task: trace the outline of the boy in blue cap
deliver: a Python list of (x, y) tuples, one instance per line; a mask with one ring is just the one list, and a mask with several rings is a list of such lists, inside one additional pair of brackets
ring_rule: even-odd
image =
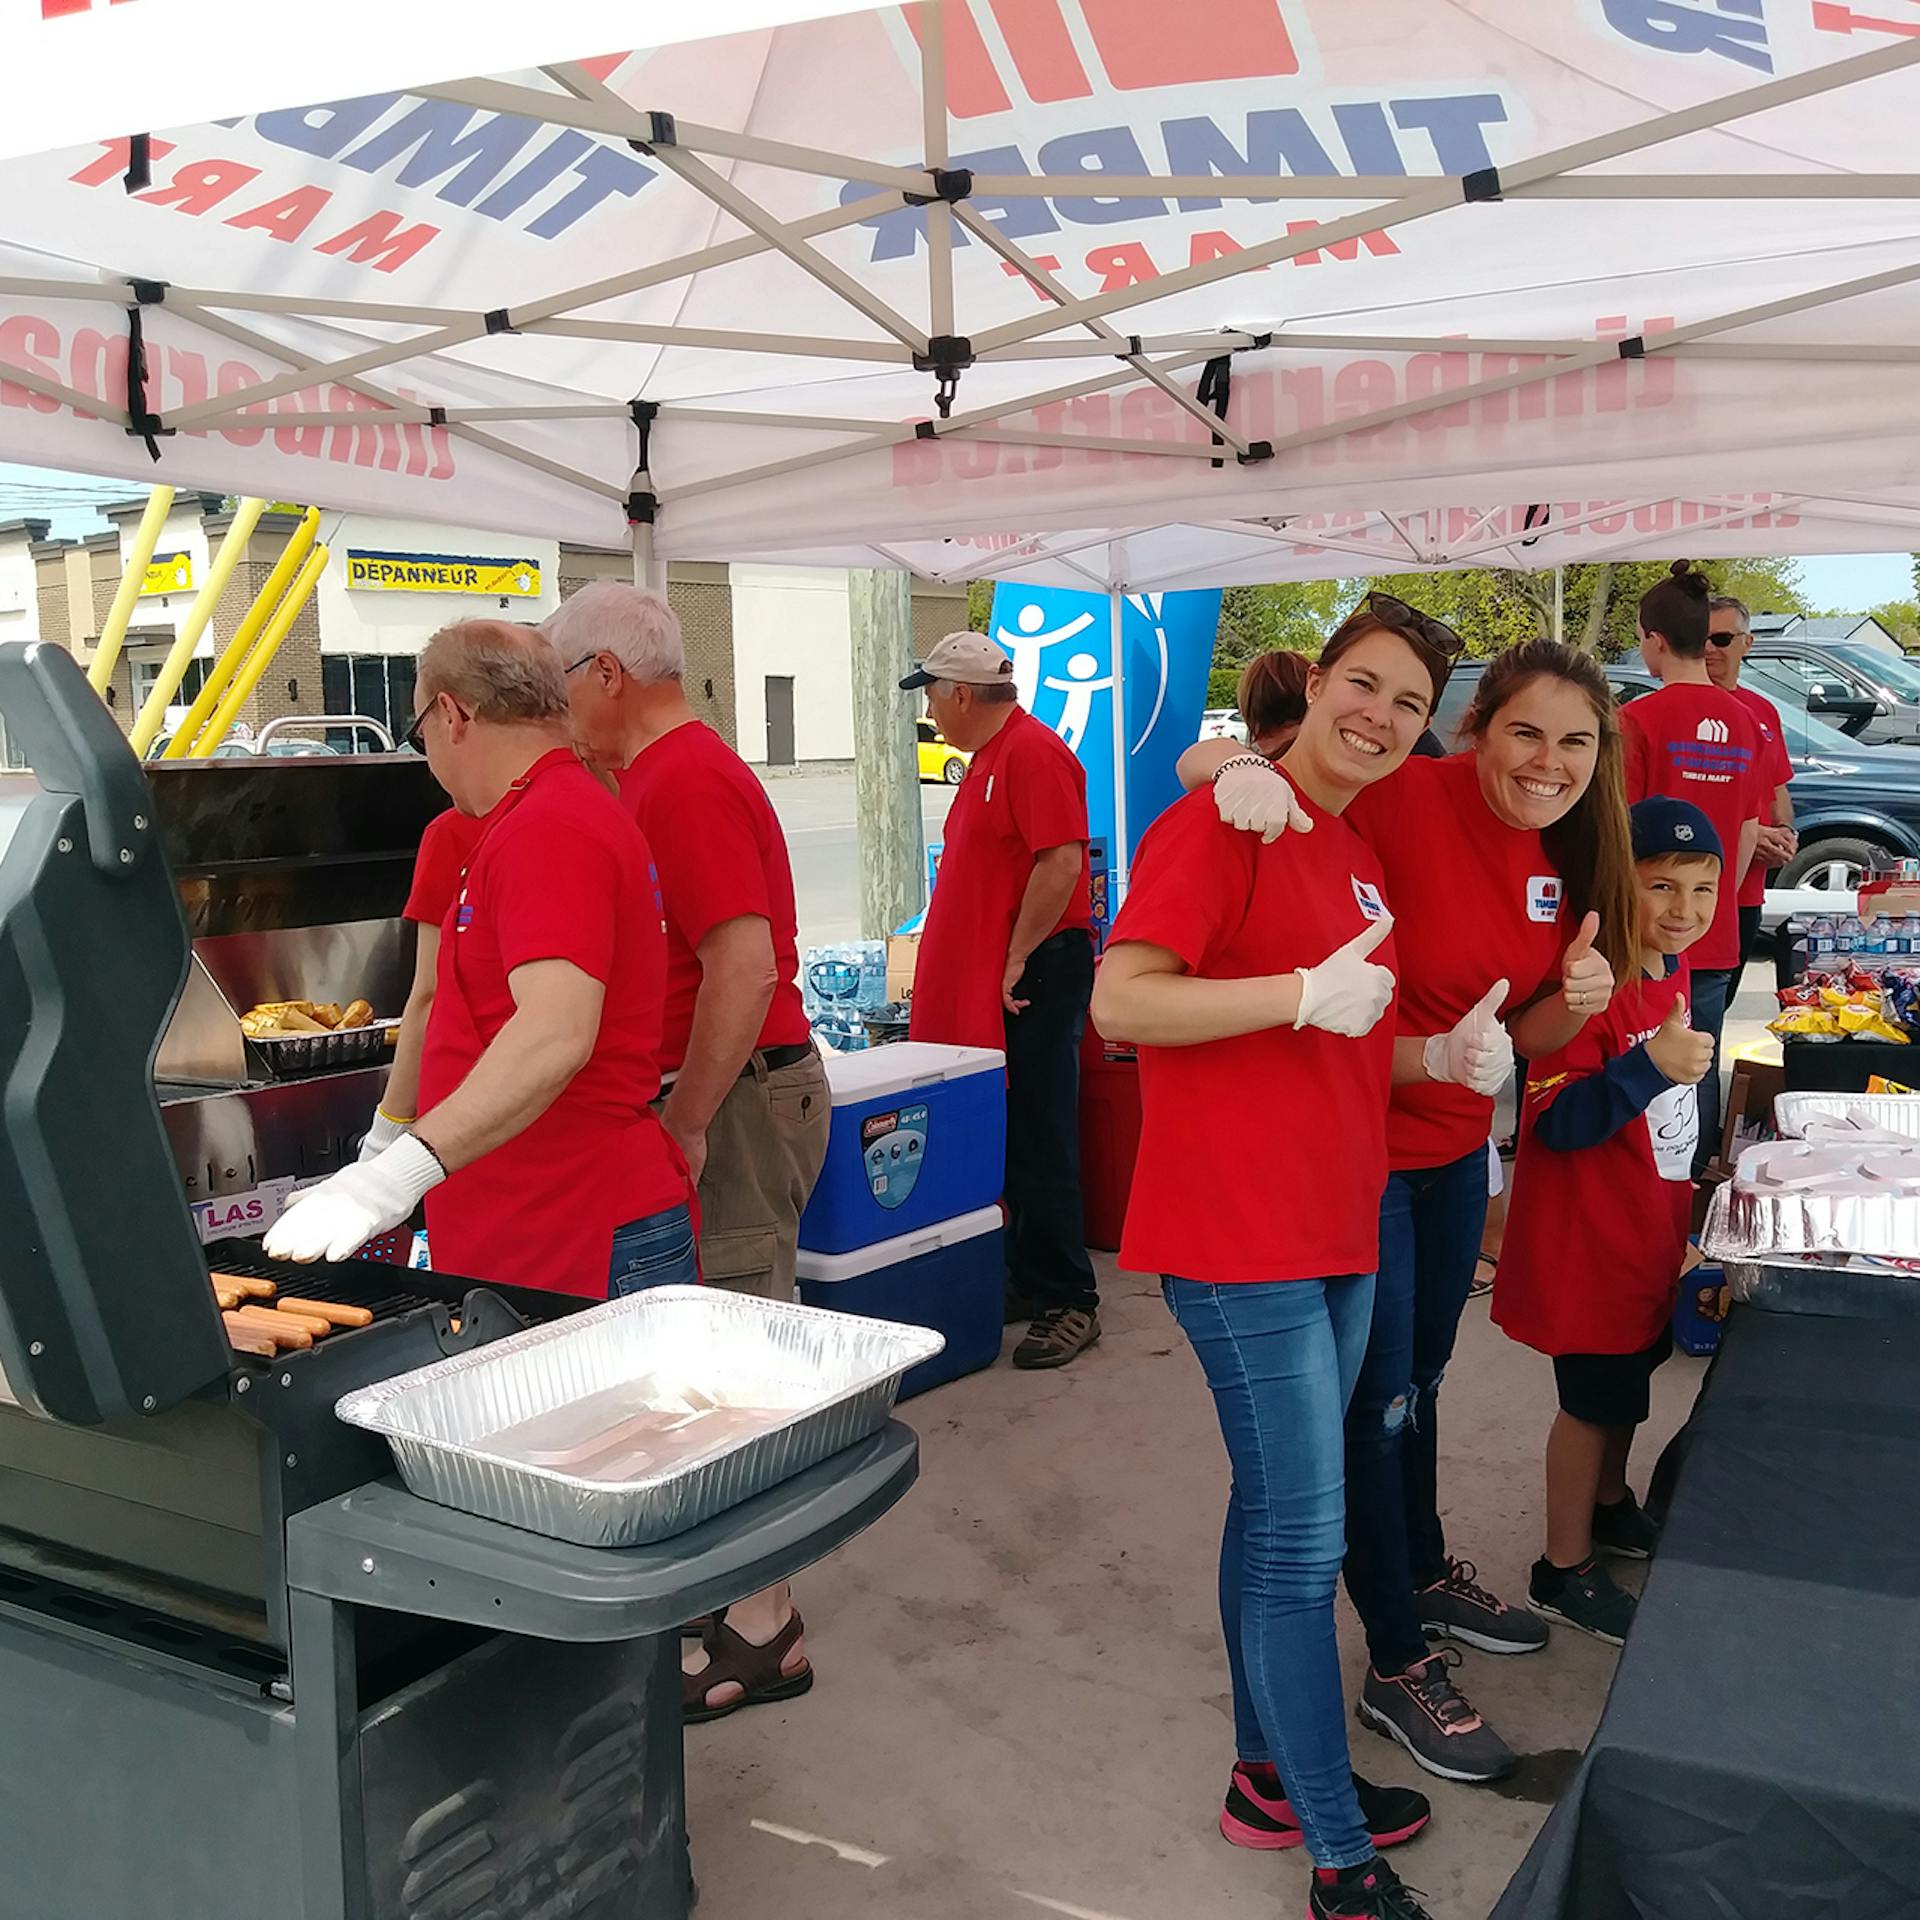
[(1671, 1351), (1670, 1321), (1691, 1218), (1691, 1166), (1698, 1133), (1697, 1086), (1713, 1061), (1713, 1037), (1688, 1025), (1688, 949), (1714, 925), (1723, 863), (1721, 838), (1703, 811), (1682, 799), (1651, 795), (1630, 809), (1638, 894), (1637, 963), (1602, 1016), (1590, 1020), (1561, 1053), (1530, 1064), (1512, 1197), (1492, 1313), (1508, 1335), (1553, 1358), (1560, 1410), (1546, 1443), (1547, 1539), (1530, 1582), (1533, 1608), (1615, 1645), (1623, 1643), (1636, 1602), (1600, 1565), (1595, 1549), (1645, 1559), (1657, 1539), (1625, 1480), (1633, 1434), (1648, 1416), (1650, 1377)]

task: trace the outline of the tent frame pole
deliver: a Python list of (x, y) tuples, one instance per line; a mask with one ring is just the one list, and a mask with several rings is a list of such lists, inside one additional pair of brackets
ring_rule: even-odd
[[(1127, 796), (1128, 752), (1128, 729), (1125, 694), (1124, 589), (1117, 578), (1108, 587), (1112, 673), (1113, 840), (1109, 872), (1110, 909), (1115, 914), (1124, 902), (1130, 874)], [(1115, 547), (1116, 572), (1124, 574), (1126, 567), (1125, 542)]]

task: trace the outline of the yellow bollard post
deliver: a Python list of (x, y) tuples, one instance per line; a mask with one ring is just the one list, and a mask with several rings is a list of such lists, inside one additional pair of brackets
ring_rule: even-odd
[(172, 486), (158, 485), (151, 490), (122, 578), (99, 639), (87, 679), (103, 699), (119, 658), (126, 631), (156, 545), (176, 494)]
[(266, 504), (262, 499), (250, 497), (242, 500), (234, 519), (210, 567), (207, 580), (197, 594), (144, 707), (131, 730), (130, 743), (137, 756), (143, 758), (164, 723), (166, 711), (191, 662), (199, 640), (223, 594)]
[(328, 560), (329, 550), (324, 544), (312, 547), (279, 607), (273, 612), (256, 646), (235, 677), (197, 744), (196, 757), (211, 757), (273, 659), (311, 593)]
[(199, 736), (208, 724), (232, 678), (237, 673), (315, 540), (320, 518), (319, 509), (309, 507), (246, 616), (242, 620), (161, 757), (170, 761), (191, 756)]

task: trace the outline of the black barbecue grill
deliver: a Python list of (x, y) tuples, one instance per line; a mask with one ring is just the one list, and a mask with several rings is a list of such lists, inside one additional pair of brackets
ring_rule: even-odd
[[(351, 1150), (348, 1113), (372, 1111), (366, 1072), (267, 1086), (247, 1076), (155, 1076), (210, 939), (286, 934), (286, 942), (221, 962), (241, 970), (372, 950), (318, 917), (316, 899), (360, 928), (397, 913), (407, 859), (393, 850), (396, 790), (422, 815), (416, 771), (366, 762), (372, 807), (330, 762), (313, 894), (293, 885), (296, 787), (193, 788), (194, 769), (167, 770), (172, 826), (112, 721), (63, 649), (0, 644), (0, 713), (34, 776), (0, 783), (0, 1360), (0, 1912), (30, 1920), (680, 1920), (691, 1904), (680, 1770), (676, 1624), (816, 1560), (890, 1506), (914, 1477), (915, 1442), (898, 1424), (698, 1530), (652, 1548), (609, 1552), (566, 1545), (419, 1501), (394, 1481), (384, 1443), (333, 1418), (343, 1393), (509, 1335), (582, 1302), (368, 1261), (297, 1269), (265, 1261), (255, 1238), (202, 1241), (190, 1204), (243, 1206), (264, 1181), (325, 1173)], [(268, 1361), (230, 1350), (208, 1268), (274, 1280), (282, 1293), (366, 1307), (374, 1319)], [(226, 1044), (203, 991), (208, 1045)], [(223, 819), (247, 857), (224, 856)]]

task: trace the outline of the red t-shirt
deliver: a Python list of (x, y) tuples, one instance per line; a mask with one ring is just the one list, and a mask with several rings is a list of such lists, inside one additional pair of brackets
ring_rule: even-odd
[(1738, 885), (1727, 883), (1736, 866), (1741, 832), (1746, 822), (1760, 816), (1771, 790), (1762, 773), (1764, 747), (1759, 728), (1747, 707), (1732, 694), (1706, 684), (1676, 683), (1637, 698), (1622, 709), (1628, 804), (1655, 793), (1679, 798), (1697, 806), (1712, 822), (1724, 849), (1723, 878), (1713, 925), (1688, 956), (1695, 970), (1727, 970), (1739, 966)]
[[(1757, 815), (1765, 824), (1772, 820), (1772, 798), (1777, 789), (1793, 780), (1793, 769), (1777, 709), (1765, 696), (1742, 685), (1729, 690), (1748, 710), (1760, 732), (1762, 743), (1760, 766), (1763, 799)], [(1767, 872), (1763, 861), (1756, 856), (1739, 891), (1738, 905), (1743, 907), (1763, 905)]]
[(484, 829), (442, 931), (435, 998), (427, 1029), (421, 1075), (421, 1111), (426, 1113), (458, 1087), (515, 1010), (508, 977), (519, 966), (547, 959), (567, 960), (605, 985), (605, 1002), (593, 1054), (550, 1107), (522, 1132), (446, 1180), (426, 1196), (427, 1222), (435, 1269), (467, 1277), (605, 1298), (613, 1232), (622, 1224), (673, 1208), (690, 1198), (684, 1162), (648, 1105), (659, 1087), (658, 1054), (666, 940), (646, 843), (629, 816), (567, 749), (545, 755), (481, 823)]
[[(1347, 810), (1345, 821), (1379, 854), (1401, 954), (1398, 1033), (1422, 1037), (1448, 1031), (1502, 977), (1510, 983), (1503, 1013), (1526, 1005), (1546, 985), (1558, 985), (1560, 955), (1570, 936), (1562, 882), (1536, 831), (1508, 826), (1495, 815), (1481, 791), (1473, 752), (1438, 759), (1411, 757), (1393, 774), (1360, 792)], [(1388, 1124), (1389, 1161), (1395, 1171), (1443, 1166), (1485, 1145), (1493, 1126), (1493, 1101), (1458, 1085), (1423, 1082), (1394, 1088)]]
[(484, 831), (485, 822), (451, 807), (429, 823), (418, 850), (411, 889), (402, 916), (407, 920), (440, 928), (457, 898), (461, 875)]
[(651, 849), (666, 913), (668, 962), (660, 1068), (675, 1072), (684, 1062), (702, 976), (697, 947), (715, 927), (735, 918), (757, 915), (769, 924), (778, 982), (756, 1045), (765, 1048), (806, 1042), (810, 1029), (798, 985), (797, 913), (788, 850), (777, 816), (759, 779), (707, 724), (695, 721), (675, 728), (644, 750), (620, 778), (621, 792)]
[(1058, 735), (1018, 707), (993, 740), (974, 754), (947, 817), (944, 852), (920, 943), (910, 1021), (911, 1039), (1000, 1049), (1006, 1044), (1001, 988), (1012, 933), (1037, 854), (1057, 846), (1082, 845), (1081, 876), (1054, 933), (1091, 927), (1090, 880), (1085, 845), (1089, 837), (1084, 768)]
[[(1374, 1271), (1377, 1266), (1379, 1208), (1386, 1177), (1386, 1121), (1394, 1027), (1391, 1010), (1359, 1039), (1288, 1026), (1192, 1047), (1139, 1047), (1141, 1135), (1120, 1253), (1121, 1267), (1217, 1283), (1288, 1280)], [(1193, 974), (1218, 980), (1280, 974), (1317, 963), (1363, 931), (1382, 909), (1382, 863), (1342, 822), (1300, 797), (1317, 824), (1310, 834), (1288, 834), (1269, 846), (1220, 822), (1210, 788), (1176, 801), (1144, 835), (1110, 943), (1134, 941), (1170, 950)], [(1267, 1156), (1280, 1139), (1298, 1146), (1284, 1180)], [(1370, 957), (1398, 972), (1392, 935)]]
[(1492, 1317), (1511, 1337), (1546, 1354), (1641, 1352), (1653, 1344), (1670, 1319), (1688, 1235), (1692, 1199), (1691, 1166), (1698, 1125), (1698, 1090), (1692, 1085), (1670, 1086), (1643, 1111), (1598, 1144), (1565, 1151), (1546, 1147), (1535, 1135), (1541, 1117), (1572, 1084), (1588, 1078), (1657, 1032), (1676, 996), (1689, 992), (1685, 960), (1666, 980), (1640, 979), (1615, 993), (1606, 1012), (1589, 1021), (1562, 1052), (1530, 1064), (1512, 1189), (1492, 1303)]

